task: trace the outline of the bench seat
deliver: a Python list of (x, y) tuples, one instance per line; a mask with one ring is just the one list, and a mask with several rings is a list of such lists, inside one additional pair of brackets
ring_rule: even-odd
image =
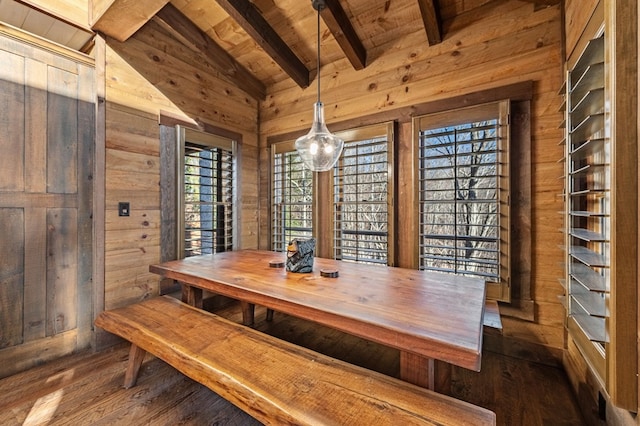
[(346, 363), (287, 342), (190, 306), (168, 296), (160, 296), (143, 302), (100, 313), (95, 322), (96, 326), (132, 342), (129, 363), (125, 377), (125, 387), (134, 386), (143, 359), (147, 351), (163, 360), (190, 378), (204, 385), (265, 424), (336, 425), (432, 424), (445, 425), (495, 425), (495, 414), (489, 410), (427, 390), (391, 377)]

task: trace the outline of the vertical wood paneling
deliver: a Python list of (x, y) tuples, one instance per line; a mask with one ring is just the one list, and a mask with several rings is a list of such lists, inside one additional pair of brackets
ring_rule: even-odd
[(531, 113), (530, 102), (520, 102), (512, 105), (511, 122), (520, 124), (516, 127), (521, 133), (512, 135), (512, 140), (525, 141), (524, 143), (510, 145), (510, 155), (513, 160), (510, 173), (518, 184), (513, 186), (510, 196), (511, 213), (519, 218), (511, 220), (512, 230), (512, 241), (519, 243), (511, 245), (511, 279), (519, 284), (516, 291), (512, 291), (512, 299), (517, 300), (531, 300), (532, 244), (531, 216), (532, 206), (532, 185), (531, 167), (518, 167), (519, 164), (530, 165), (532, 156), (530, 139), (531, 135)]
[(47, 331), (47, 335), (52, 335), (76, 328), (77, 320), (77, 292), (78, 254), (77, 213), (76, 209), (62, 208), (50, 208), (47, 213)]
[(46, 127), (42, 125), (47, 121), (47, 79), (48, 66), (43, 62), (27, 59), (25, 73), (25, 94), (26, 98), (25, 109), (25, 158), (29, 160), (25, 172), (25, 191), (35, 193), (46, 193), (47, 147), (47, 140)]
[(2, 238), (2, 244), (0, 244), (0, 349), (22, 343), (23, 337), (22, 317), (23, 303), (24, 266), (24, 216), (23, 209), (17, 208), (0, 208), (0, 234)]
[(0, 191), (21, 191), (24, 187), (24, 129), (20, 123), (24, 123), (24, 106), (25, 102), (24, 87), (24, 58), (0, 49), (0, 112), (0, 153)]
[(47, 190), (51, 193), (76, 193), (78, 188), (77, 182), (78, 128), (78, 105), (77, 100), (78, 80), (77, 75), (49, 66), (48, 74), (49, 84), (52, 89), (49, 93), (47, 104)]
[[(104, 309), (105, 293), (105, 276), (104, 272), (105, 260), (105, 213), (106, 197), (105, 193), (106, 143), (106, 103), (105, 99), (106, 83), (106, 44), (104, 38), (98, 34), (95, 38), (95, 93), (95, 97), (97, 101), (96, 110), (95, 140), (94, 144), (95, 156), (93, 203), (94, 234), (93, 265), (93, 304), (94, 311), (92, 317), (94, 318)], [(100, 349), (100, 336), (95, 332), (94, 339), (94, 347)]]
[[(172, 167), (162, 167), (160, 173), (160, 185), (163, 195), (160, 202), (161, 218), (161, 261), (173, 260), (178, 258), (177, 247), (178, 247), (176, 223), (177, 223), (177, 214), (176, 210), (177, 202), (177, 188), (178, 180), (177, 167)], [(165, 165), (177, 165), (177, 144), (176, 129), (172, 126), (160, 125), (160, 164)], [(160, 294), (165, 294), (179, 289), (179, 284), (169, 279), (162, 279), (160, 283)]]
[(46, 233), (42, 231), (47, 228), (47, 209), (42, 207), (26, 209), (25, 216), (25, 253), (28, 266), (25, 270), (24, 302), (24, 342), (40, 339), (46, 337), (47, 288), (47, 256)]
[(30, 36), (24, 42), (14, 33), (7, 34), (0, 28), (0, 127), (0, 278), (0, 360), (0, 376), (5, 376), (69, 352), (88, 347), (92, 333), (92, 286), (93, 218), (92, 213), (95, 109), (94, 70), (85, 56), (78, 62), (64, 54), (59, 54), (48, 45), (41, 47)]
[(414, 184), (416, 173), (417, 144), (412, 133), (412, 122), (400, 123), (398, 133), (397, 166), (394, 170), (398, 177), (397, 212), (398, 224), (397, 228), (396, 245), (397, 266), (407, 268), (417, 268), (418, 235), (416, 218), (418, 213), (418, 192)]
[(96, 108), (95, 104), (94, 69), (83, 65), (78, 65), (78, 90), (77, 94), (78, 122), (77, 132), (78, 148), (77, 162), (78, 177), (77, 244), (78, 248), (77, 301), (77, 308), (78, 346), (84, 347), (89, 345), (92, 337), (93, 307), (91, 303), (93, 292), (93, 191), (95, 147), (94, 143), (95, 139)]

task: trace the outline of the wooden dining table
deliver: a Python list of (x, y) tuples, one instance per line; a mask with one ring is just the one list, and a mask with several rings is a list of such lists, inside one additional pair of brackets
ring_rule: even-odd
[[(186, 258), (149, 266), (149, 271), (181, 283), (183, 301), (201, 308), (203, 290), (240, 300), (243, 306), (244, 323), (250, 325), (253, 320), (253, 305), (261, 305), (273, 310), (309, 320), (372, 341), (398, 349), (400, 353), (400, 379), (444, 393), (449, 393), (452, 364), (479, 372), (481, 364), (485, 286), (483, 279), (411, 269), (315, 258), (313, 271), (309, 273), (288, 272), (286, 268), (271, 266), (285, 261), (286, 253), (258, 250), (241, 250)], [(337, 277), (325, 277), (321, 272), (337, 272)]]

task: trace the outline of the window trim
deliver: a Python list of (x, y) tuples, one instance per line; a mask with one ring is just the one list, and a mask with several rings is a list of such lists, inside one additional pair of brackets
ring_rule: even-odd
[[(236, 144), (235, 159), (235, 186), (234, 205), (241, 199), (242, 187), (240, 168), (242, 164), (242, 154), (243, 138), (242, 134), (212, 124), (203, 120), (198, 120), (197, 126), (193, 121), (183, 119), (167, 112), (161, 111), (159, 118), (159, 139), (160, 175), (159, 186), (160, 198), (159, 202), (160, 210), (160, 261), (164, 262), (177, 259), (177, 219), (178, 215), (177, 206), (177, 177), (178, 169), (176, 165), (178, 160), (178, 135), (175, 126), (183, 126), (184, 128), (197, 129), (207, 134), (212, 134), (234, 140)], [(179, 284), (172, 279), (161, 279), (160, 284), (160, 294), (167, 294), (179, 290)], [(242, 214), (239, 208), (234, 210), (236, 215), (234, 226), (237, 232), (241, 230)], [(239, 235), (234, 237), (237, 244), (241, 246)]]
[[(387, 206), (387, 266), (394, 266), (396, 262), (395, 255), (395, 238), (396, 238), (394, 198), (395, 190), (395, 166), (394, 143), (395, 137), (394, 126), (392, 122), (381, 123), (381, 124), (366, 126), (339, 132), (335, 134), (346, 142), (359, 141), (386, 136), (387, 142), (387, 198), (386, 202)], [(331, 171), (330, 192), (330, 217), (332, 218), (329, 239), (326, 243), (328, 247), (327, 249), (332, 259), (335, 252), (335, 237), (336, 231), (335, 227), (334, 210), (335, 203), (334, 196), (334, 170)]]
[[(233, 177), (232, 175), (233, 188), (232, 205), (237, 206), (237, 188), (238, 184), (237, 173), (237, 143), (234, 139), (177, 125), (176, 130), (177, 150), (178, 154), (176, 157), (176, 176), (177, 180), (176, 189), (176, 209), (177, 213), (176, 222), (176, 242), (177, 258), (184, 258), (185, 240), (185, 232), (184, 217), (185, 201), (184, 187), (185, 183), (184, 174), (184, 165), (185, 149), (186, 143), (192, 143), (213, 148), (219, 148), (231, 151), (233, 158)], [(236, 250), (238, 246), (238, 209), (234, 208), (232, 212), (232, 249)]]
[[(274, 213), (274, 202), (273, 198), (274, 192), (274, 177), (275, 159), (276, 155), (295, 152), (294, 141), (287, 141), (273, 144), (271, 147), (269, 161), (269, 220), (269, 250), (274, 250), (274, 229), (273, 225), (275, 222)], [(311, 204), (312, 214), (313, 215), (315, 211), (315, 177), (313, 171), (312, 174), (312, 200)], [(315, 227), (315, 216), (312, 217), (311, 233), (313, 236), (313, 230)]]
[[(500, 207), (499, 217), (500, 229), (499, 238), (500, 242), (500, 283), (486, 281), (487, 288), (486, 293), (486, 298), (506, 302), (511, 302), (511, 272), (513, 261), (511, 254), (511, 225), (510, 192), (512, 187), (510, 170), (512, 166), (510, 162), (510, 148), (511, 144), (510, 129), (510, 102), (505, 100), (452, 109), (423, 115), (413, 119), (414, 139), (416, 153), (413, 166), (415, 171), (414, 189), (417, 206), (419, 212), (419, 185), (416, 180), (420, 169), (418, 155), (420, 140), (420, 132), (427, 129), (450, 126), (464, 122), (472, 122), (498, 118), (498, 125), (499, 157), (497, 161), (500, 168), (498, 172), (500, 194), (498, 198)], [(415, 247), (419, 248), (420, 240), (419, 213), (415, 217), (417, 231), (414, 237)], [(415, 249), (416, 265), (420, 265), (420, 249)], [(463, 119), (459, 117), (463, 114)]]

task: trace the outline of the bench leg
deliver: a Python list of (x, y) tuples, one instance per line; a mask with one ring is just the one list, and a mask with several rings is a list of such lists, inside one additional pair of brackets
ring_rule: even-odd
[(254, 324), (254, 320), (255, 304), (244, 301), (240, 301), (243, 317), (243, 325), (250, 326)]
[(430, 358), (427, 358), (403, 351), (400, 351), (400, 376), (401, 380), (444, 394), (451, 394), (451, 365), (447, 363)]
[(274, 310), (269, 308), (267, 308), (266, 315), (266, 320), (267, 322), (271, 322), (273, 320)]
[(125, 374), (124, 387), (127, 389), (135, 386), (140, 368), (145, 356), (146, 351), (134, 344), (132, 344), (130, 349), (127, 369)]

